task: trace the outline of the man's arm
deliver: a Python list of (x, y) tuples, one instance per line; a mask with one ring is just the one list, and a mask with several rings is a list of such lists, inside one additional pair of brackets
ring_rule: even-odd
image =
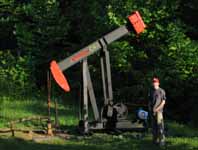
[(162, 95), (162, 100), (159, 106), (154, 110), (153, 111), (153, 112), (157, 112), (162, 109), (163, 109), (166, 102), (166, 94), (164, 90), (162, 89), (161, 93)]
[(165, 100), (162, 100), (161, 104), (155, 109), (154, 108), (153, 112), (157, 112), (162, 109), (163, 109), (163, 108), (165, 104)]

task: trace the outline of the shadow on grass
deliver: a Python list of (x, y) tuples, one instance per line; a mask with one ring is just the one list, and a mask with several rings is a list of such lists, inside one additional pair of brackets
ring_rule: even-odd
[(190, 127), (189, 125), (180, 124), (175, 122), (168, 122), (167, 125), (168, 128), (167, 132), (167, 136), (176, 137), (186, 138), (185, 137), (191, 138), (198, 137), (198, 129)]
[(69, 143), (71, 144), (63, 144), (65, 145), (57, 144), (49, 144), (35, 143), (30, 141), (26, 141), (21, 139), (12, 138), (8, 139), (1, 139), (0, 137), (0, 149), (3, 150), (67, 150), (65, 149), (72, 150), (72, 149), (79, 150), (93, 150), (94, 147), (95, 149), (94, 145), (89, 145), (75, 144)]
[(144, 140), (140, 142), (139, 145), (139, 149), (142, 150), (197, 150), (198, 148), (198, 147), (192, 146), (191, 144), (193, 143), (177, 143), (176, 141), (172, 142), (168, 141), (165, 146), (161, 147), (159, 145), (155, 145), (150, 141), (152, 140)]
[(143, 139), (139, 140), (134, 138), (115, 136), (113, 135), (101, 134), (95, 134), (92, 136), (85, 137), (81, 136), (82, 137), (74, 136), (76, 137), (69, 140), (61, 140), (63, 139), (55, 140), (51, 140), (44, 143), (36, 143), (32, 141), (27, 141), (17, 138), (10, 138), (12, 137), (2, 138), (0, 136), (0, 149), (3, 150), (14, 150), (12, 149), (19, 150), (67, 150), (65, 149), (72, 150), (123, 150), (175, 150), (196, 150), (196, 147), (194, 147), (189, 143), (178, 143), (175, 141), (169, 141), (165, 147), (160, 147), (152, 144), (151, 140), (146, 138), (147, 139)]

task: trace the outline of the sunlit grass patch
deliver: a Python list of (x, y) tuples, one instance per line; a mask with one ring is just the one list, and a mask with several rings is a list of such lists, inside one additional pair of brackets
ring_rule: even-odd
[[(1, 96), (0, 99), (0, 128), (4, 127), (8, 127), (10, 121), (14, 121), (23, 118), (30, 117), (35, 116), (33, 117), (40, 116), (46, 116), (48, 115), (47, 104), (47, 100), (43, 99), (30, 98), (26, 98), (22, 97), (23, 98), (18, 98), (10, 96)], [(75, 124), (76, 125), (78, 121), (78, 111), (75, 105), (70, 105), (59, 103), (58, 106), (58, 120), (60, 124), (61, 125), (66, 126), (64, 125), (70, 126)], [(17, 126), (24, 127), (29, 127), (34, 126), (35, 123), (31, 122), (24, 122), (26, 123), (21, 123), (17, 124)], [(54, 121), (55, 119), (55, 110), (54, 103), (52, 100), (51, 109), (51, 120)]]

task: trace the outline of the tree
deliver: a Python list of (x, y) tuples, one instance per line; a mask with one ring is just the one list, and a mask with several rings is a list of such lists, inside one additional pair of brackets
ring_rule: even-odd
[(36, 78), (35, 80), (38, 84), (40, 86), (45, 83), (45, 79), (46, 73), (49, 67), (49, 63), (52, 59), (57, 58), (63, 56), (67, 54), (67, 51), (63, 49), (71, 45), (67, 42), (68, 36), (69, 22), (66, 16), (62, 15), (59, 10), (59, 2), (52, 0), (42, 0), (44, 1), (37, 0), (33, 0), (28, 4), (23, 4), (23, 6), (19, 5), (16, 9), (17, 11), (21, 12), (21, 16), (17, 16), (17, 22), (15, 26), (16, 30), (17, 43), (21, 50), (24, 55), (28, 55), (29, 59), (28, 63), (31, 68), (33, 74)]

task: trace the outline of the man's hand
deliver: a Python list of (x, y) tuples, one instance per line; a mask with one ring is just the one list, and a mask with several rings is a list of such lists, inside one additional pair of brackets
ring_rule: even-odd
[(158, 109), (153, 108), (153, 112), (155, 113), (159, 111)]
[(153, 108), (153, 112), (155, 113), (159, 111), (161, 108), (162, 110), (165, 104), (165, 100), (163, 100), (161, 104), (156, 108)]

